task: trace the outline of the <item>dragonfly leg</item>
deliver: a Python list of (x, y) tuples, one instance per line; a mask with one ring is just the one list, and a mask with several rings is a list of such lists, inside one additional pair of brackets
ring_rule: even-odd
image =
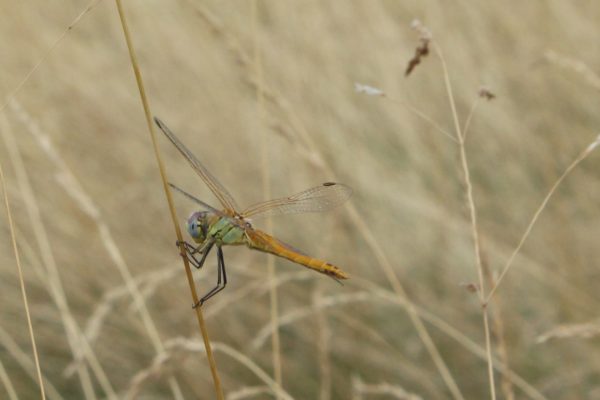
[(201, 298), (200, 300), (194, 307), (202, 306), (202, 304), (222, 290), (224, 289), (227, 284), (227, 279), (224, 260), (223, 254), (221, 246), (217, 246), (218, 270), (218, 278), (217, 285)]
[(181, 241), (177, 240), (175, 244), (179, 248), (182, 244), (186, 252), (193, 254), (200, 252), (201, 248), (203, 247), (202, 245), (196, 246), (195, 246), (184, 240)]
[[(211, 249), (214, 244), (213, 240), (202, 245), (196, 247), (184, 241), (182, 243), (185, 250), (185, 255), (193, 266), (198, 269), (202, 268), (207, 256)], [(199, 261), (196, 257), (197, 252), (203, 255)], [(178, 240), (177, 244), (179, 247), (180, 243)]]

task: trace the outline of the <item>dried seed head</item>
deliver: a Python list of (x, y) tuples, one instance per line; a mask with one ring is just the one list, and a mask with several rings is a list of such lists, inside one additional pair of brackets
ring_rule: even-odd
[(421, 61), (423, 57), (427, 56), (429, 53), (429, 43), (431, 40), (432, 36), (430, 32), (419, 20), (416, 19), (411, 22), (411, 27), (419, 33), (419, 38), (420, 44), (416, 47), (414, 56), (410, 59), (407, 67), (405, 71), (405, 76), (408, 76)]
[(483, 98), (489, 101), (494, 99), (495, 97), (496, 99), (496, 95), (489, 90), (489, 89), (485, 87), (481, 87), (478, 92), (479, 97)]
[(431, 33), (427, 27), (423, 25), (421, 21), (417, 19), (414, 19), (411, 23), (411, 28), (419, 33), (420, 39), (423, 40), (429, 41), (433, 38)]
[(475, 293), (479, 291), (479, 285), (475, 283), (469, 282), (465, 282), (467, 283), (461, 283), (460, 286), (461, 286), (471, 293)]

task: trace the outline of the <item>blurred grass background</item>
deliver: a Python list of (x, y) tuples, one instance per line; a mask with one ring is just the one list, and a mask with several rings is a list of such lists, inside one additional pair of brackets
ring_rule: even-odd
[[(472, 2), (379, 1), (375, 2), (260, 1), (257, 21), (252, 20), (250, 2), (145, 2), (133, 0), (125, 4), (153, 113), (161, 117), (243, 205), (262, 200), (260, 129), (268, 129), (272, 193), (277, 198), (325, 181), (341, 181), (354, 188), (352, 203), (367, 222), (414, 304), (439, 317), (484, 348), (479, 300), (463, 286), (478, 281), (457, 145), (397, 103), (354, 93), (354, 82), (377, 86), (394, 99), (409, 102), (449, 131), (454, 129), (439, 61), (431, 55), (406, 79), (403, 72), (418, 42), (410, 23), (416, 17), (427, 26), (446, 57), (459, 113), (463, 124), (482, 84), (498, 96), (477, 106), (467, 144), (485, 262), (499, 273), (544, 196), (565, 168), (598, 134), (598, 54), (600, 3), (590, 1)], [(114, 1), (100, 1), (61, 42), (2, 113), (0, 129), (15, 136), (42, 218), (31, 221), (10, 148), (0, 144), (0, 150), (18, 233), (42, 371), (62, 398), (85, 398), (78, 374), (64, 374), (73, 358), (47, 270), (48, 251), (41, 251), (35, 235), (45, 229), (72, 317), (82, 331), (99, 312), (107, 312), (89, 342), (114, 391), (124, 396), (136, 375), (150, 366), (156, 353), (107, 246), (107, 230), (143, 293), (150, 313), (162, 341), (198, 335), (188, 292)], [(342, 208), (326, 215), (289, 216), (274, 220), (274, 234), (311, 254), (341, 266), (355, 278), (343, 286), (286, 261), (276, 261), (279, 278), (283, 377), (284, 389), (296, 399), (401, 398), (399, 389), (425, 399), (446, 399), (450, 395), (403, 308), (376, 293), (393, 293), (370, 247)], [(568, 177), (547, 206), (499, 291), (491, 311), (504, 324), (504, 349), (511, 369), (549, 399), (600, 399), (599, 294), (598, 155), (592, 154)], [(211, 338), (244, 354), (271, 375), (270, 339), (260, 343), (255, 339), (269, 325), (269, 298), (265, 256), (242, 247), (225, 250), (230, 285), (204, 308)], [(3, 101), (87, 3), (79, 0), (18, 2), (0, 1), (1, 90)], [(0, 360), (20, 398), (37, 398), (39, 392), (26, 364), (33, 360), (7, 224), (3, 222), (1, 246)], [(174, 376), (186, 398), (213, 398), (212, 381), (203, 354), (180, 351), (140, 388), (140, 399), (172, 398), (166, 378)], [(437, 327), (426, 324), (465, 399), (489, 397), (485, 361)], [(265, 384), (236, 360), (217, 350), (218, 366), (228, 398), (270, 398), (260, 387)], [(159, 139), (171, 181), (216, 205), (207, 188), (163, 137)], [(267, 90), (264, 121), (260, 121), (256, 95), (253, 34), (260, 39)], [(217, 281), (214, 257), (197, 276), (201, 294)], [(72, 194), (85, 192), (99, 213), (94, 218)], [(177, 195), (179, 218), (186, 218), (195, 206)], [(509, 398), (511, 390), (500, 390), (506, 380), (496, 373), (498, 398)], [(558, 328), (566, 337), (539, 341), (539, 337)], [(107, 395), (92, 377), (98, 399)], [(80, 190), (65, 177), (70, 173), (82, 184)], [(50, 142), (58, 158), (51, 157), (42, 136)], [(514, 398), (531, 398), (515, 386)], [(494, 350), (498, 350), (498, 332), (493, 332)], [(305, 134), (317, 145), (306, 146)], [(321, 156), (333, 171), (322, 168)]]

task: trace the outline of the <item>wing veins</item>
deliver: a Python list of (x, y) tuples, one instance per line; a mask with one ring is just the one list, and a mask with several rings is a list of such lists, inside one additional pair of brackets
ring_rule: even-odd
[(219, 215), (223, 215), (222, 211), (217, 210), (211, 206), (204, 202), (200, 200), (194, 196), (170, 182), (169, 181), (169, 186), (170, 186), (177, 191), (182, 194), (189, 199), (205, 208), (210, 211)]
[(253, 205), (249, 207), (240, 214), (244, 217), (260, 217), (268, 215), (289, 214), (326, 211), (338, 206), (347, 200), (351, 196), (352, 191), (348, 186), (337, 183), (325, 183), (325, 184), (311, 188), (291, 196), (262, 202)]
[(159, 118), (155, 117), (154, 119), (157, 125), (163, 132), (166, 136), (186, 159), (192, 167), (198, 174), (223, 206), (230, 212), (236, 213), (238, 208), (232, 196), (208, 170), (176, 136)]

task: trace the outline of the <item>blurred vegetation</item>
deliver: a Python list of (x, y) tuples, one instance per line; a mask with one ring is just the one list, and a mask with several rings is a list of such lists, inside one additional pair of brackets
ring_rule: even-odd
[[(373, 233), (413, 303), (424, 313), (433, 314), (469, 338), (481, 350), (485, 348), (480, 302), (464, 286), (478, 281), (458, 145), (402, 105), (406, 101), (453, 134), (453, 121), (439, 60), (430, 53), (407, 79), (403, 73), (419, 42), (410, 22), (417, 17), (429, 28), (447, 63), (460, 119), (463, 125), (483, 84), (498, 96), (493, 101), (477, 103), (466, 144), (485, 264), (498, 275), (539, 205), (561, 173), (598, 135), (598, 80), (600, 3), (588, 1), (423, 2), (419, 1), (339, 2), (258, 1), (258, 17), (253, 20), (250, 2), (187, 1), (153, 2), (130, 0), (125, 5), (153, 112), (166, 122), (244, 206), (262, 199), (261, 130), (267, 129), (273, 197), (280, 197), (326, 181), (342, 181), (355, 189), (351, 202)], [(15, 220), (42, 371), (63, 398), (85, 398), (81, 382), (86, 370), (100, 399), (106, 395), (85, 361), (77, 373), (64, 374), (75, 358), (65, 327), (66, 311), (56, 306), (56, 294), (64, 296), (78, 329), (92, 331), (90, 346), (113, 389), (122, 397), (153, 361), (156, 352), (107, 244), (113, 240), (145, 298), (145, 304), (163, 343), (180, 337), (198, 341), (198, 332), (139, 98), (114, 2), (102, 0), (66, 35), (0, 115), (0, 129), (15, 137), (42, 217), (31, 219), (12, 150), (2, 142), (0, 152)], [(277, 260), (284, 390), (297, 399), (401, 398), (402, 390), (424, 399), (447, 399), (449, 392), (367, 241), (346, 208), (326, 214), (275, 218), (273, 234), (307, 252), (341, 266), (354, 278), (343, 286), (284, 260)], [(504, 327), (492, 329), (493, 353), (504, 352), (511, 370), (548, 399), (600, 399), (599, 292), (599, 155), (593, 153), (570, 174), (547, 205), (489, 308), (493, 319)], [(230, 285), (204, 308), (212, 341), (242, 353), (271, 375), (271, 339), (257, 342), (269, 324), (269, 298), (265, 255), (242, 248), (226, 248)], [(1, 93), (3, 101), (87, 4), (83, 1), (0, 2)], [(3, 211), (0, 275), (0, 361), (20, 398), (39, 398), (36, 382), (29, 374), (33, 359), (9, 232)], [(140, 387), (140, 399), (173, 398), (167, 378), (174, 377), (186, 398), (213, 398), (212, 380), (202, 352), (181, 349)], [(489, 398), (486, 360), (426, 319), (425, 324), (465, 399)], [(265, 391), (243, 397), (244, 391), (265, 384), (243, 364), (217, 348), (216, 355), (223, 385), (230, 398), (271, 398)], [(218, 203), (169, 142), (159, 137), (170, 179), (209, 203)], [(256, 92), (255, 38), (260, 44), (266, 88), (264, 111), (259, 108)], [(506, 388), (508, 379), (495, 372), (498, 398), (530, 398), (518, 385)], [(196, 274), (201, 294), (216, 281), (216, 260), (211, 256), (206, 268)], [(354, 91), (355, 81), (382, 89), (388, 97), (370, 97)], [(179, 195), (176, 199), (182, 221), (195, 207)], [(53, 257), (63, 286), (59, 291), (47, 265)], [(85, 193), (96, 209), (84, 208), (76, 193)], [(50, 247), (44, 251), (37, 240), (45, 230)]]

